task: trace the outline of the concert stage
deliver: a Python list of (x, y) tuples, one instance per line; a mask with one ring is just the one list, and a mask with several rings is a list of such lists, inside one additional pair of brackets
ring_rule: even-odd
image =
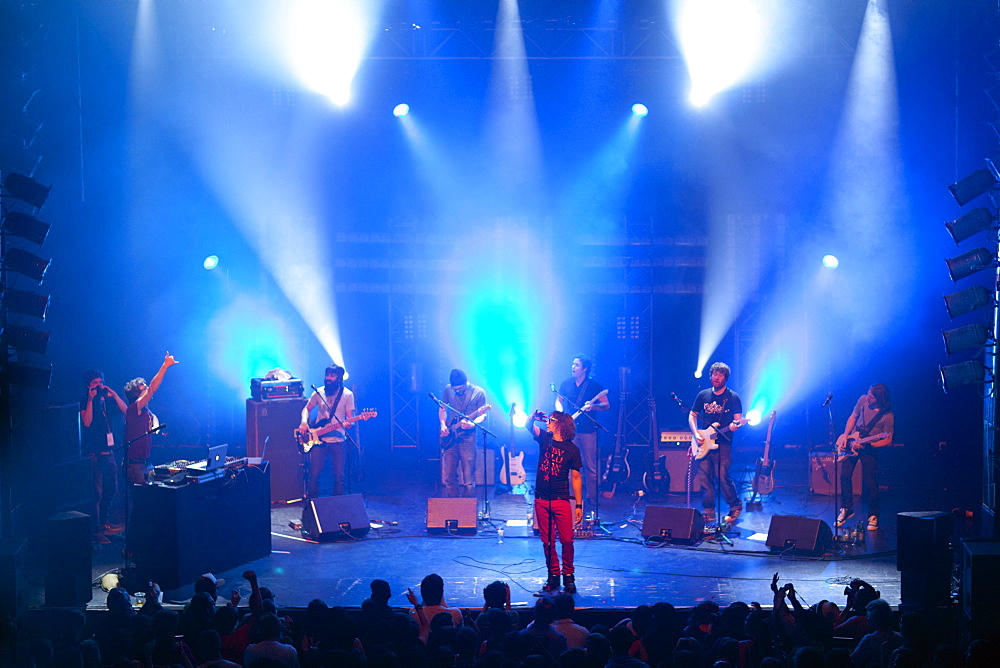
[[(832, 527), (835, 505), (832, 496), (811, 493), (808, 477), (788, 461), (774, 493), (762, 500), (762, 510), (745, 510), (734, 530), (727, 535), (732, 545), (710, 537), (692, 544), (644, 542), (640, 530), (648, 506), (686, 507), (686, 494), (668, 494), (656, 499), (623, 485), (611, 499), (601, 499), (600, 517), (606, 529), (576, 540), (577, 606), (583, 608), (618, 609), (665, 600), (681, 608), (709, 598), (724, 604), (737, 600), (771, 603), (769, 583), (775, 571), (783, 582), (792, 581), (806, 605), (825, 599), (843, 602), (845, 584), (858, 577), (873, 584), (892, 605), (900, 604), (900, 583), (895, 560), (897, 511), (951, 510), (954, 506), (932, 490), (882, 489), (882, 529), (866, 534), (862, 543), (837, 545), (817, 556), (769, 548), (765, 542), (774, 515), (810, 518), (793, 526), (808, 530), (822, 520)], [(424, 575), (434, 572), (444, 577), (447, 602), (460, 607), (480, 608), (483, 588), (496, 578), (510, 583), (514, 605), (530, 606), (545, 577), (540, 541), (524, 524), (529, 512), (528, 496), (488, 493), (490, 522), (480, 521), (475, 535), (430, 534), (426, 527), (427, 498), (437, 494), (428, 472), (417, 469), (361, 485), (368, 518), (377, 521), (365, 537), (316, 543), (308, 541), (290, 525), (302, 519), (302, 503), (270, 508), (271, 555), (215, 575), (227, 579), (222, 595), (237, 587), (246, 601), (250, 589), (240, 575), (246, 568), (256, 570), (261, 584), (275, 592), (279, 607), (300, 608), (316, 597), (332, 605), (356, 607), (369, 595), (369, 582), (377, 577), (390, 582), (395, 606), (404, 606), (407, 586), (416, 589)], [(94, 579), (114, 568), (123, 543), (118, 537), (94, 555)], [(742, 498), (747, 499), (753, 472), (748, 461), (737, 458), (733, 468)], [(192, 595), (192, 585), (165, 591), (165, 602), (182, 603)], [(956, 516), (955, 537), (973, 537), (978, 528)], [(90, 607), (103, 607), (105, 595), (96, 587)], [(858, 500), (854, 522), (861, 522), (863, 509)], [(481, 512), (482, 495), (476, 504)]]

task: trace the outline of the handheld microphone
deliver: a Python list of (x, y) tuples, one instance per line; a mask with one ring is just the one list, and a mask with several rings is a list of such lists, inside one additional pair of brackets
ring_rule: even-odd
[(673, 400), (680, 406), (683, 408), (683, 402), (677, 397), (676, 393), (672, 392), (671, 391), (670, 395)]
[(431, 399), (435, 402), (439, 404), (442, 403), (434, 394), (433, 392), (429, 392), (428, 394)]
[(834, 396), (832, 392), (827, 395), (826, 400), (822, 403), (821, 407), (825, 407), (829, 405), (831, 403), (833, 396)]
[(550, 389), (553, 393), (558, 394), (558, 392), (554, 383), (550, 383)]

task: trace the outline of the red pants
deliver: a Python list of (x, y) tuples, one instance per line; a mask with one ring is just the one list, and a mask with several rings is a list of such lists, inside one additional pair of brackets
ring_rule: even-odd
[[(568, 500), (544, 500), (536, 499), (534, 503), (535, 515), (539, 528), (539, 535), (542, 540), (548, 576), (574, 575), (574, 515), (572, 502)], [(557, 535), (561, 544), (562, 556), (562, 568), (560, 572), (560, 563), (555, 544)]]

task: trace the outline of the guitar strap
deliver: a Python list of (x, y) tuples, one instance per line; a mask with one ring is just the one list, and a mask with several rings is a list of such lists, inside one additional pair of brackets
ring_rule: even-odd
[(584, 402), (583, 398), (588, 388), (590, 383), (590, 379), (588, 377), (581, 386), (578, 395), (576, 402), (576, 406), (578, 410), (582, 406)]
[(873, 428), (886, 413), (880, 410), (878, 410), (870, 421), (858, 431), (863, 439), (869, 436)]

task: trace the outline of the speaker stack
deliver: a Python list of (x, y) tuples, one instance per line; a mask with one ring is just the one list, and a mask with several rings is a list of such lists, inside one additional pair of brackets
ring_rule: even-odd
[(45, 579), (45, 606), (68, 607), (86, 605), (92, 598), (92, 589), (91, 516), (75, 511), (71, 511), (57, 514), (49, 518), (47, 524), (47, 569)]
[(897, 512), (897, 569), (900, 573), (900, 586), (901, 604), (905, 606), (930, 607), (949, 604), (951, 600), (951, 579), (954, 557), (950, 544), (950, 539), (953, 529), (953, 519), (950, 513), (937, 511)]
[(362, 494), (345, 495), (310, 499), (303, 509), (302, 520), (303, 530), (316, 540), (323, 541), (360, 539), (370, 532), (370, 523)]
[(300, 398), (287, 399), (260, 401), (248, 399), (246, 403), (247, 457), (263, 457), (270, 462), (270, 502), (275, 503), (301, 499), (303, 495), (303, 478), (302, 455), (293, 433), (301, 421), (301, 411), (307, 400)]
[(1000, 569), (1000, 542), (995, 539), (964, 539), (962, 543), (962, 560), (961, 600), (963, 645), (974, 639), (988, 638), (996, 627), (996, 603), (1000, 596), (1000, 580), (996, 577)]

